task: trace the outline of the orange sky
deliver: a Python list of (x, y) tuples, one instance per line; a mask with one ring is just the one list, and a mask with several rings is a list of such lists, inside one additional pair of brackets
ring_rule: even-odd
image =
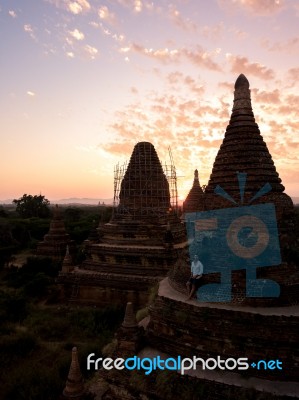
[(0, 15), (1, 37), (9, 38), (0, 42), (3, 84), (0, 96), (1, 134), (0, 161), (0, 200), (20, 197), (24, 194), (42, 194), (52, 200), (72, 197), (113, 198), (113, 167), (128, 160), (135, 144), (139, 141), (149, 141), (154, 144), (161, 161), (169, 163), (168, 149), (170, 145), (178, 176), (179, 197), (183, 198), (191, 187), (194, 169), (198, 168), (201, 185), (207, 183), (217, 151), (222, 141), (232, 107), (234, 81), (240, 73), (244, 73), (250, 82), (254, 115), (288, 194), (299, 197), (298, 151), (299, 105), (298, 27), (299, 3), (294, 1), (268, 0), (157, 1), (139, 0), (44, 0), (37, 3), (33, 0), (12, 0), (1, 6)]

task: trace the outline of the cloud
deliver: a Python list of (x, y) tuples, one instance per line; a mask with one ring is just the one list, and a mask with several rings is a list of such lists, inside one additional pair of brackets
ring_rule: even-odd
[(76, 57), (75, 56), (73, 52), (68, 52), (66, 53), (67, 57), (72, 58)]
[(75, 1), (67, 1), (67, 7), (69, 11), (76, 15), (77, 14), (78, 14), (89, 11), (91, 7), (88, 1), (86, 0), (77, 0)]
[(231, 12), (238, 10), (251, 13), (253, 15), (266, 16), (277, 13), (283, 10), (285, 4), (285, 0), (217, 0), (220, 7)]
[(168, 63), (175, 63), (180, 62), (183, 58), (188, 60), (195, 65), (207, 68), (214, 71), (221, 71), (220, 65), (213, 61), (213, 57), (219, 53), (219, 49), (217, 49), (213, 52), (209, 52), (205, 51), (198, 45), (195, 50), (191, 50), (184, 48), (171, 50), (167, 48), (154, 50), (154, 49), (145, 47), (136, 43), (132, 43), (132, 44), (126, 47), (121, 48), (120, 52), (124, 53), (133, 52), (140, 54), (149, 58), (155, 59), (160, 62), (167, 64)]
[(296, 52), (298, 51), (299, 41), (299, 37), (294, 37), (289, 39), (285, 42), (280, 42), (270, 43), (270, 39), (263, 39), (260, 44), (270, 52), (286, 52), (291, 53)]
[(211, 38), (215, 40), (220, 38), (224, 32), (225, 28), (223, 20), (216, 25), (207, 25), (202, 28), (201, 29), (201, 34), (206, 37)]
[(88, 24), (97, 29), (100, 29), (104, 35), (110, 37), (115, 41), (120, 43), (124, 41), (125, 39), (125, 35), (123, 34), (114, 33), (103, 25), (103, 23), (98, 23), (94, 21), (93, 21)]
[(32, 39), (36, 40), (36, 36), (35, 35), (34, 30), (30, 24), (25, 24), (24, 27), (24, 31), (28, 33)]
[(288, 70), (287, 76), (288, 78), (286, 79), (297, 82), (299, 81), (299, 68), (292, 68)]
[(36, 94), (32, 91), (27, 91), (27, 95), (31, 97), (34, 97), (35, 95)]
[(107, 6), (101, 6), (98, 11), (98, 15), (102, 21), (103, 20), (104, 20), (111, 25), (114, 26), (117, 24), (117, 19), (114, 13), (113, 13), (109, 10)]
[(252, 89), (252, 93), (254, 94), (254, 99), (256, 102), (265, 103), (270, 104), (268, 103), (274, 104), (278, 104), (281, 102), (280, 99), (280, 91), (277, 89), (273, 90), (272, 92), (266, 91), (260, 91), (257, 89)]
[(231, 66), (231, 72), (238, 74), (242, 73), (255, 76), (261, 79), (268, 80), (274, 79), (275, 75), (273, 69), (268, 68), (260, 63), (254, 62), (249, 62), (248, 58), (239, 56), (235, 56), (231, 54), (226, 54), (226, 58)]
[(85, 45), (84, 48), (84, 49), (87, 54), (91, 59), (95, 59), (98, 53), (98, 49), (94, 47), (89, 45)]
[(12, 18), (16, 18), (17, 16), (16, 12), (13, 10), (9, 10), (8, 13)]
[(119, 4), (124, 7), (129, 9), (134, 13), (138, 14), (144, 11), (145, 10), (152, 12), (150, 11), (155, 11), (160, 12), (161, 8), (160, 6), (156, 5), (157, 4), (152, 1), (142, 0), (117, 0), (118, 4)]
[(83, 40), (85, 36), (83, 32), (82, 32), (77, 29), (72, 30), (74, 31), (69, 31), (69, 34), (74, 38), (79, 41)]
[(188, 18), (183, 18), (180, 13), (177, 9), (173, 4), (171, 4), (168, 11), (170, 20), (178, 27), (185, 31), (189, 31), (196, 32), (197, 28), (196, 24)]
[(197, 95), (201, 95), (203, 94), (205, 90), (203, 85), (199, 85), (195, 80), (195, 79), (188, 75), (186, 76), (181, 73), (182, 72), (176, 71), (167, 75), (167, 80), (170, 85), (175, 85), (175, 86), (178, 90), (183, 87), (187, 87), (187, 91), (188, 90), (197, 94)]
[(91, 9), (90, 3), (86, 0), (44, 0), (49, 3), (54, 5), (58, 8), (66, 10), (76, 15), (87, 12)]

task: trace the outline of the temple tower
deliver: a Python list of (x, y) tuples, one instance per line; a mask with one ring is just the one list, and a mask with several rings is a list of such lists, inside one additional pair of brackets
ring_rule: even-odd
[(134, 148), (129, 164), (124, 177), (122, 181), (119, 196), (119, 204), (116, 210), (116, 216), (120, 217), (128, 217), (132, 219), (158, 218), (166, 215), (170, 208), (170, 196), (168, 180), (163, 170), (155, 149), (151, 143), (147, 142), (139, 142)]
[(197, 168), (194, 172), (194, 178), (192, 187), (189, 192), (183, 204), (183, 212), (205, 211), (204, 193), (202, 188), (200, 185)]
[(218, 184), (239, 204), (241, 203), (239, 186), (237, 176), (237, 172), (242, 172), (247, 173), (247, 178), (243, 202), (246, 205), (263, 186), (269, 183), (272, 189), (269, 193), (256, 200), (254, 204), (269, 202), (273, 202), (276, 207), (277, 217), (281, 216), (285, 212), (289, 212), (294, 207), (291, 198), (284, 193), (284, 187), (282, 183), (266, 144), (261, 136), (259, 128), (255, 120), (252, 109), (249, 85), (247, 78), (242, 73), (235, 82), (234, 101), (231, 117), (229, 124), (226, 129), (225, 135), (215, 160), (210, 178), (205, 191), (207, 208), (211, 210), (219, 208), (231, 207), (231, 203), (227, 200), (213, 193)]
[(67, 379), (65, 389), (64, 387), (62, 399), (71, 399), (84, 400), (87, 394), (84, 387), (84, 381), (80, 369), (78, 358), (77, 348), (75, 346), (72, 350), (72, 359)]
[(114, 212), (110, 221), (106, 224), (100, 223), (98, 230), (98, 240), (86, 240), (86, 259), (77, 271), (69, 274), (60, 274), (59, 280), (65, 286), (80, 285), (80, 295), (77, 300), (82, 302), (107, 304), (116, 303), (133, 302), (138, 306), (147, 303), (148, 289), (166, 275), (174, 264), (180, 251), (188, 245), (184, 225), (181, 221), (172, 200), (177, 198), (176, 190), (170, 190), (170, 179), (163, 169), (154, 146), (148, 142), (139, 142), (135, 146), (128, 165), (124, 168), (117, 166), (115, 172)]
[(58, 205), (56, 205), (53, 211), (53, 217), (50, 224), (49, 232), (44, 236), (44, 240), (38, 243), (37, 248), (37, 255), (49, 257), (57, 261), (62, 261), (66, 253), (67, 244), (69, 247), (69, 252), (72, 258), (75, 252), (75, 245), (74, 241), (70, 240), (70, 236), (66, 232), (65, 225), (59, 209)]

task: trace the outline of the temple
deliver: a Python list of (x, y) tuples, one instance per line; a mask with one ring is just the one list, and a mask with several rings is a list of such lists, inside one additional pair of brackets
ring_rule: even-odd
[[(186, 301), (185, 283), (190, 275), (190, 258), (187, 250), (183, 248), (175, 265), (171, 270), (169, 276), (160, 282), (157, 296), (149, 308), (149, 317), (139, 323), (145, 328), (144, 345), (136, 356), (152, 358), (158, 356), (162, 359), (181, 357), (198, 357), (204, 360), (223, 359), (232, 361), (244, 356), (248, 362), (248, 368), (243, 370), (229, 366), (224, 372), (222, 368), (202, 368), (200, 363), (197, 368), (186, 371), (184, 376), (175, 371), (153, 371), (150, 376), (134, 371), (105, 371), (102, 377), (108, 384), (108, 388), (102, 399), (122, 399), (149, 398), (162, 399), (169, 398), (176, 400), (183, 398), (203, 398), (228, 400), (233, 399), (285, 400), (298, 399), (299, 387), (298, 377), (299, 373), (298, 324), (299, 320), (298, 297), (299, 280), (298, 266), (283, 260), (282, 265), (264, 268), (257, 273), (259, 277), (265, 276), (277, 281), (281, 286), (281, 294), (277, 299), (260, 298), (247, 302), (245, 288), (241, 285), (234, 287), (241, 281), (245, 282), (245, 277), (236, 271), (232, 281), (234, 295), (231, 302), (207, 302), (194, 299)], [(260, 134), (252, 113), (248, 80), (243, 74), (236, 80), (234, 105), (230, 122), (227, 128), (223, 142), (216, 158), (210, 180), (205, 192), (206, 199), (205, 203), (209, 210), (214, 208), (220, 210), (232, 207), (231, 202), (214, 192), (218, 184), (238, 203), (248, 203), (265, 184), (270, 183), (273, 191), (257, 199), (258, 204), (271, 201), (275, 203), (280, 239), (284, 235), (282, 222), (289, 224), (293, 208), (291, 199), (283, 193), (284, 189), (266, 145)], [(130, 349), (132, 357), (141, 340), (136, 334), (136, 325), (132, 319), (132, 336), (128, 338), (128, 331), (119, 333), (116, 353), (119, 358), (121, 348)], [(247, 173), (247, 186), (241, 190), (236, 173)], [(203, 284), (219, 280), (219, 273), (203, 281)], [(266, 363), (271, 360), (279, 361), (279, 366), (269, 368)]]
[[(212, 171), (205, 193), (207, 208), (211, 210), (219, 208), (231, 207), (231, 202), (214, 193), (215, 188), (219, 185), (239, 204), (249, 204), (250, 201), (265, 184), (269, 184), (272, 190), (261, 198), (255, 200), (255, 204), (269, 202), (275, 203), (278, 218), (284, 213), (293, 209), (293, 204), (291, 198), (284, 193), (284, 188), (266, 144), (261, 135), (252, 110), (249, 83), (245, 76), (242, 73), (235, 82), (234, 101), (232, 112), (229, 124), (226, 129), (225, 135), (215, 160)], [(237, 172), (247, 173), (247, 178), (244, 197), (240, 199), (240, 190), (237, 176)]]
[(199, 181), (198, 171), (197, 168), (194, 172), (194, 178), (192, 187), (189, 192), (184, 202), (183, 203), (183, 212), (205, 211), (205, 200), (204, 193)]
[(117, 166), (115, 170), (115, 186), (114, 199), (115, 205), (113, 215), (109, 223), (104, 224), (100, 222), (98, 229), (98, 238), (86, 241), (86, 259), (80, 267), (70, 273), (60, 272), (59, 281), (64, 290), (65, 298), (69, 298), (76, 285), (77, 300), (83, 303), (99, 303), (103, 304), (120, 303), (132, 301), (137, 305), (146, 303), (149, 288), (166, 276), (169, 270), (176, 262), (178, 250), (188, 247), (184, 225), (180, 220), (177, 214), (177, 202), (176, 185), (172, 186), (172, 180), (177, 178), (173, 174), (167, 177), (163, 169), (153, 145), (148, 142), (139, 142), (134, 149), (128, 165), (124, 167)]
[(49, 257), (56, 261), (60, 262), (64, 259), (66, 252), (67, 246), (69, 246), (69, 253), (72, 259), (75, 253), (75, 243), (66, 232), (65, 225), (60, 212), (58, 205), (56, 205), (53, 212), (53, 217), (50, 224), (49, 232), (44, 236), (44, 240), (38, 243), (37, 248), (36, 254), (39, 256)]
[(72, 350), (72, 358), (70, 367), (65, 387), (62, 395), (59, 400), (69, 400), (73, 399), (80, 400), (86, 400), (90, 397), (87, 391), (84, 386), (84, 381), (82, 376), (78, 359), (78, 354), (77, 349), (75, 346)]

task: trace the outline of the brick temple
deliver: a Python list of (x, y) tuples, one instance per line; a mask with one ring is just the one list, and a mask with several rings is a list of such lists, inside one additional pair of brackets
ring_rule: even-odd
[(183, 203), (183, 212), (205, 211), (204, 210), (206, 209), (205, 204), (205, 199), (203, 190), (200, 184), (199, 179), (198, 171), (197, 168), (194, 172), (194, 177), (193, 184), (184, 202)]
[[(232, 303), (208, 303), (195, 300), (186, 301), (185, 283), (190, 274), (190, 259), (186, 250), (168, 276), (160, 282), (157, 297), (149, 309), (149, 317), (139, 323), (144, 329), (144, 341), (141, 349), (136, 324), (132, 334), (122, 328), (118, 334), (118, 344), (114, 354), (121, 357), (119, 349), (125, 348), (124, 356), (128, 356), (128, 349), (139, 349), (138, 356), (151, 358), (157, 356), (165, 359), (169, 357), (200, 357), (204, 359), (221, 357), (225, 359), (232, 358), (247, 357), (250, 363), (250, 368), (242, 371), (234, 370), (202, 370), (190, 371), (184, 376), (174, 372), (156, 371), (149, 377), (135, 371), (106, 371), (99, 376), (109, 385), (102, 399), (106, 400), (162, 399), (169, 398), (176, 400), (182, 399), (207, 398), (211, 400), (235, 399), (286, 400), (299, 399), (299, 332), (298, 328), (299, 320), (298, 292), (299, 284), (298, 266), (284, 262), (279, 266), (263, 268), (270, 271), (271, 278), (277, 280), (281, 286), (281, 297), (274, 302), (270, 299), (259, 299), (264, 301), (260, 303), (246, 303), (242, 291), (242, 284), (238, 287)], [(289, 196), (283, 193), (284, 189), (266, 145), (261, 136), (252, 112), (248, 79), (243, 74), (236, 80), (233, 112), (223, 142), (216, 158), (208, 186), (205, 192), (208, 200), (206, 204), (210, 209), (231, 207), (228, 201), (214, 194), (213, 189), (218, 183), (234, 198), (240, 198), (239, 184), (236, 180), (236, 172), (248, 172), (248, 185), (244, 194), (244, 199), (252, 198), (263, 185), (269, 182), (274, 191), (266, 195), (263, 201), (273, 201), (276, 206), (280, 238), (282, 237), (282, 220), (289, 221), (293, 206)], [(278, 360), (282, 363), (282, 369), (256, 368), (256, 361), (261, 360)], [(238, 270), (233, 280), (233, 285), (243, 278)], [(136, 354), (131, 350), (131, 356)]]
[[(263, 204), (270, 203), (275, 206), (280, 244), (286, 249), (290, 243), (290, 235), (292, 228), (292, 214), (294, 209), (292, 200), (286, 193), (267, 146), (255, 121), (251, 103), (249, 83), (246, 77), (242, 73), (235, 82), (234, 101), (230, 120), (225, 132), (224, 138), (216, 157), (208, 184), (202, 197), (197, 196), (197, 207), (194, 201), (188, 211), (198, 211), (230, 208), (238, 206)], [(233, 303), (248, 305), (275, 306), (292, 304), (296, 299), (298, 291), (298, 279), (296, 266), (287, 264), (283, 258), (280, 265), (270, 266), (266, 268), (257, 268), (257, 278), (262, 279), (271, 279), (280, 285), (280, 298), (246, 298), (246, 270), (232, 271)], [(172, 269), (170, 283), (175, 290), (185, 291), (184, 283), (189, 275), (189, 254), (186, 250), (179, 258), (174, 269)], [(205, 283), (217, 283), (220, 279), (219, 274), (211, 274), (204, 275)], [(242, 192), (238, 178), (239, 172), (247, 175), (245, 185)], [(214, 192), (221, 187), (221, 193), (226, 193), (227, 198)], [(267, 192), (260, 196), (256, 196), (263, 188), (267, 188)], [(198, 192), (199, 184), (195, 183)], [(188, 196), (192, 193), (193, 186)]]
[[(239, 204), (247, 204), (265, 184), (271, 184), (271, 191), (258, 199), (256, 199), (254, 204), (269, 202), (275, 203), (276, 211), (278, 216), (293, 209), (293, 204), (291, 199), (288, 195), (284, 193), (284, 189), (273, 161), (271, 155), (256, 123), (252, 109), (249, 84), (247, 79), (242, 73), (235, 82), (234, 100), (232, 112), (229, 124), (226, 129), (225, 135), (215, 160), (210, 178), (207, 186), (205, 190), (207, 209), (216, 209), (220, 208), (231, 207), (231, 203), (213, 192), (218, 184)], [(247, 173), (247, 178), (244, 198), (240, 199), (240, 191), (237, 176), (237, 172)]]
[(42, 256), (51, 258), (56, 261), (61, 262), (64, 258), (68, 246), (71, 259), (75, 253), (75, 241), (71, 240), (69, 235), (66, 231), (65, 225), (59, 209), (58, 205), (55, 205), (53, 212), (53, 217), (50, 224), (49, 232), (45, 235), (43, 240), (37, 244), (37, 249), (36, 253), (38, 256)]
[(59, 281), (63, 288), (66, 297), (84, 303), (100, 303), (104, 304), (121, 303), (132, 301), (137, 304), (145, 304), (148, 296), (148, 289), (166, 275), (177, 259), (177, 255), (180, 250), (187, 247), (185, 229), (172, 204), (169, 183), (154, 147), (150, 142), (139, 142), (135, 147), (131, 156), (129, 163), (125, 169), (116, 168), (115, 189), (115, 205), (113, 215), (109, 223), (99, 225), (97, 238), (93, 236), (92, 240), (86, 241), (86, 259), (82, 265), (70, 273), (62, 272), (59, 277)]

